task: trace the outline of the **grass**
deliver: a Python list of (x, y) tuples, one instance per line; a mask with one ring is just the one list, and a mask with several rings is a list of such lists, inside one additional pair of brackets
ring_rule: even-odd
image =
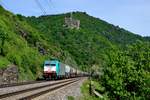
[(68, 96), (68, 100), (75, 100), (73, 96)]
[(0, 57), (0, 69), (8, 68), (7, 67), (7, 65), (11, 64), (10, 63), (6, 58)]
[[(81, 100), (110, 100), (108, 99), (106, 94), (103, 95), (104, 98), (102, 99), (97, 97), (93, 95), (90, 95), (89, 92), (89, 85), (90, 81), (88, 80), (86, 80), (81, 87), (81, 91), (83, 96), (82, 95)], [(96, 90), (103, 91), (104, 91), (104, 87), (103, 89), (102, 86), (99, 84), (100, 83), (94, 80), (91, 81), (92, 86), (94, 86)]]
[(90, 81), (88, 80), (86, 80), (81, 87), (81, 91), (83, 95), (81, 98), (81, 100), (99, 100), (99, 98), (94, 97), (96, 96), (91, 96), (89, 93), (89, 85)]

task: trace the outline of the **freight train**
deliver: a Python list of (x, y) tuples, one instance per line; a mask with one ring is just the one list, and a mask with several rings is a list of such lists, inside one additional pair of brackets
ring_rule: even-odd
[(70, 65), (67, 65), (57, 60), (48, 60), (44, 62), (44, 71), (43, 76), (45, 80), (57, 79), (70, 78), (82, 76), (87, 74), (86, 73), (81, 71), (69, 66)]

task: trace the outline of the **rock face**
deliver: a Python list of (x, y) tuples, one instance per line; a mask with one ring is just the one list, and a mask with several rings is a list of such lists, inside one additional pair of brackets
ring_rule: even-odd
[(18, 68), (14, 65), (7, 65), (9, 66), (5, 69), (0, 69), (0, 84), (4, 84), (17, 83), (18, 81)]
[(2, 84), (2, 80), (3, 80), (2, 76), (3, 74), (3, 70), (0, 70), (0, 84)]

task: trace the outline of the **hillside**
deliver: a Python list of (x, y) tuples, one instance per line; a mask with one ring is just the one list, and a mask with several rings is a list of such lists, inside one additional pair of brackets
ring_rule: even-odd
[(83, 69), (86, 67), (83, 67), (83, 66), (102, 65), (102, 61), (106, 51), (113, 48), (116, 49), (126, 49), (126, 46), (135, 43), (137, 40), (146, 41), (143, 37), (134, 34), (126, 30), (113, 25), (106, 22), (97, 18), (90, 16), (85, 13), (79, 12), (74, 12), (73, 14), (73, 18), (76, 19), (80, 20), (80, 28), (79, 30), (73, 29), (69, 29), (65, 27), (64, 26), (65, 22), (64, 18), (66, 17), (70, 17), (70, 13), (58, 15), (45, 16), (41, 16), (37, 18), (33, 17), (24, 18), (31, 26), (40, 31), (47, 39), (51, 43), (59, 45), (63, 50), (68, 51), (75, 60), (79, 66), (79, 67)]
[[(0, 62), (0, 68), (4, 68), (8, 66), (6, 65), (13, 64), (14, 64), (18, 66), (20, 73), (20, 79), (26, 80), (34, 79), (36, 71), (41, 69), (40, 65), (43, 63), (41, 62), (45, 59), (39, 53), (37, 49), (32, 47), (33, 45), (33, 43), (31, 42), (35, 41), (31, 38), (35, 38), (35, 39), (40, 41), (40, 37), (38, 34), (38, 32), (25, 22), (20, 22), (16, 16), (11, 13), (6, 11), (1, 7), (0, 8), (0, 33), (1, 45), (0, 45), (2, 50), (1, 49)], [(27, 36), (22, 36), (25, 34), (29, 34), (27, 33), (31, 33)], [(2, 42), (2, 41), (4, 41), (3, 45)], [(3, 50), (3, 52), (1, 51)], [(35, 74), (32, 74), (33, 73)]]
[[(124, 29), (119, 27), (120, 26), (115, 26), (104, 21), (100, 19), (92, 17), (85, 13), (79, 12), (73, 12), (73, 18), (76, 19), (80, 20), (81, 23), (80, 28), (81, 30), (88, 31), (90, 33), (95, 33), (100, 35), (100, 36), (105, 38), (115, 44), (123, 45), (130, 44), (134, 42), (138, 39), (141, 40), (145, 40), (141, 36), (134, 34)], [(35, 27), (40, 28), (42, 32), (48, 31), (47, 28), (50, 30), (51, 29), (52, 31), (56, 29), (56, 26), (58, 29), (62, 29), (64, 24), (64, 18), (66, 17), (70, 17), (70, 14), (68, 13), (66, 14), (57, 15), (47, 16), (42, 16), (38, 18), (36, 18), (32, 17), (28, 18), (32, 25), (34, 24)], [(43, 26), (41, 25), (45, 25), (45, 27)]]
[(148, 36), (146, 37), (144, 37), (146, 41), (150, 41), (150, 37)]
[(63, 26), (64, 24), (64, 18), (70, 16), (70, 13), (58, 15), (42, 16), (37, 18), (35, 17), (29, 17), (27, 18), (20, 15), (14, 15), (0, 7), (0, 14), (1, 12), (0, 20), (0, 24), (1, 34), (6, 33), (7, 38), (5, 41), (5, 45), (3, 46), (4, 54), (1, 54), (1, 58), (0, 65), (1, 68), (6, 67), (9, 63), (17, 65), (20, 69), (21, 77), (24, 77), (24, 73), (30, 73), (27, 79), (33, 76), (32, 78), (36, 78), (34, 77), (39, 75), (36, 75), (41, 72), (42, 65), (44, 60), (54, 58), (60, 59), (61, 61), (73, 66), (78, 67), (83, 70), (87, 70), (88, 67), (94, 65), (92, 64), (98, 65), (102, 65), (105, 52), (106, 51), (113, 48), (119, 49), (124, 48), (128, 45), (133, 43), (138, 40), (145, 41), (142, 37), (134, 34), (123, 29), (96, 18), (93, 17), (81, 12), (74, 12), (73, 17), (80, 20), (81, 24), (79, 30), (73, 29), (69, 29)]
[(5, 10), (0, 6), (0, 51), (0, 68), (3, 69), (4, 69), (9, 65), (13, 64), (17, 66), (19, 70), (19, 79), (22, 80), (32, 80), (37, 78), (42, 73), (43, 63), (45, 59), (57, 58), (61, 60), (62, 61), (64, 61), (64, 58), (69, 58), (68, 62), (69, 62), (72, 64), (74, 64), (74, 60), (71, 59), (68, 53), (63, 50), (58, 46), (47, 41), (44, 35), (40, 34), (40, 32), (27, 23), (25, 20), (21, 20), (15, 15)]

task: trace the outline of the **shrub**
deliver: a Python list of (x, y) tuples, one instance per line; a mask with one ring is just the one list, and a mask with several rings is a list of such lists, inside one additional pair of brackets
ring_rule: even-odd
[(102, 77), (102, 84), (108, 92), (108, 94), (110, 98), (119, 99), (142, 99), (147, 99), (149, 98), (150, 90), (149, 79), (150, 81), (150, 74), (149, 70), (150, 64), (150, 51), (149, 44), (138, 42), (139, 43), (132, 45), (134, 46), (130, 46), (129, 50), (125, 52), (117, 51), (115, 51), (109, 52), (108, 56), (109, 62), (105, 67), (104, 70), (104, 74)]

